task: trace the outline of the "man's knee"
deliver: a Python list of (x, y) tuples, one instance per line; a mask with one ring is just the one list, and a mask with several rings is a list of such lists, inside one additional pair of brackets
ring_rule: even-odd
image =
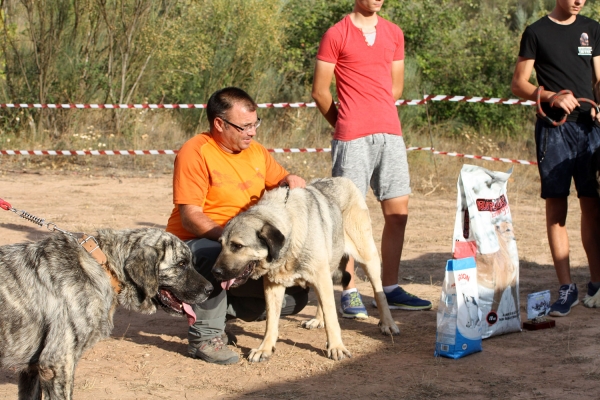
[(193, 257), (193, 264), (195, 268), (201, 275), (205, 276), (209, 274), (222, 248), (219, 242), (214, 241), (204, 238), (199, 239), (193, 239), (185, 242), (191, 250)]
[(213, 298), (220, 294), (222, 289), (219, 282), (212, 273), (212, 269), (220, 253), (222, 247), (219, 242), (218, 242), (203, 238), (201, 239), (193, 239), (185, 242), (191, 250), (193, 258), (193, 265), (197, 272), (201, 274), (205, 278), (213, 285), (214, 289), (209, 298)]

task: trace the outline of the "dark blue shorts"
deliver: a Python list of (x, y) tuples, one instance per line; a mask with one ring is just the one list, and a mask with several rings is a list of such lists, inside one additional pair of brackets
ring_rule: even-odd
[(541, 180), (541, 197), (545, 199), (567, 197), (570, 193), (571, 179), (574, 179), (578, 197), (598, 197), (596, 186), (595, 171), (592, 170), (590, 161), (593, 153), (600, 145), (600, 128), (593, 124), (588, 124), (580, 122), (567, 122), (557, 128), (537, 118), (535, 134), (538, 168)]

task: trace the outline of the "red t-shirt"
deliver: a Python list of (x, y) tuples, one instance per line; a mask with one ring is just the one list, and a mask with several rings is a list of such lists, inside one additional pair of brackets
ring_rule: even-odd
[(348, 15), (328, 30), (322, 38), (317, 56), (318, 60), (336, 64), (334, 71), (339, 102), (339, 107), (334, 139), (346, 141), (376, 133), (402, 134), (398, 113), (392, 93), (392, 80), (391, 73), (392, 61), (404, 60), (404, 38), (402, 30), (396, 25), (378, 16), (374, 46), (368, 46), (361, 30), (354, 25)]

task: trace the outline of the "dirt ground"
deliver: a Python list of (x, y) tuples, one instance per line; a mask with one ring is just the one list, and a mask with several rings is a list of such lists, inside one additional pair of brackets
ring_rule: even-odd
[[(277, 350), (272, 359), (266, 363), (250, 364), (243, 358), (235, 365), (219, 366), (186, 357), (186, 319), (172, 317), (161, 311), (154, 315), (146, 316), (118, 309), (112, 336), (84, 354), (76, 369), (75, 399), (188, 399), (201, 398), (234, 399), (383, 398), (392, 399), (491, 399), (598, 399), (600, 383), (600, 310), (576, 306), (568, 317), (556, 319), (556, 328), (537, 331), (524, 331), (483, 340), (483, 351), (458, 360), (433, 357), (437, 310), (446, 260), (450, 257), (456, 198), (455, 190), (413, 194), (401, 269), (401, 285), (410, 292), (433, 301), (433, 311), (391, 311), (401, 330), (401, 335), (392, 339), (379, 334), (377, 310), (371, 307), (372, 292), (368, 282), (360, 281), (359, 287), (371, 315), (367, 321), (340, 319), (343, 341), (354, 357), (338, 362), (327, 359), (325, 351), (325, 331), (308, 331), (300, 327), (300, 322), (311, 317), (316, 310), (314, 295), (305, 310), (296, 316), (282, 319)], [(0, 197), (16, 208), (46, 219), (69, 231), (93, 233), (98, 228), (164, 227), (171, 210), (171, 177), (167, 173), (149, 177), (106, 176), (106, 172), (30, 173), (0, 170)], [(520, 292), (522, 320), (526, 319), (525, 305), (527, 293), (550, 289), (555, 300), (557, 284), (545, 234), (543, 202), (536, 196), (514, 190), (520, 186), (509, 182), (509, 198), (520, 257)], [(572, 250), (572, 273), (582, 296), (589, 278), (586, 258), (580, 243), (578, 202), (573, 195), (570, 200), (569, 231)], [(41, 239), (47, 231), (0, 208), (0, 245)], [(264, 330), (264, 322), (245, 323), (233, 320), (229, 326), (238, 339), (238, 353), (245, 355), (259, 344)], [(0, 371), (0, 398), (17, 398), (16, 375), (12, 370)], [(376, 201), (369, 199), (377, 242), (381, 234), (382, 220)], [(339, 303), (340, 287), (335, 286), (335, 298)], [(506, 166), (486, 165), (504, 170)], [(519, 182), (518, 168), (513, 179)]]

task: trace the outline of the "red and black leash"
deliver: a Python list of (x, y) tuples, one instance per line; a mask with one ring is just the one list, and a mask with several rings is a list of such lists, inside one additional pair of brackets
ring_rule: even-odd
[[(535, 91), (537, 108), (537, 114), (543, 119), (554, 126), (560, 126), (564, 124), (567, 120), (568, 114), (566, 113), (560, 121), (556, 121), (552, 119), (542, 110), (540, 98), (541, 94), (544, 89), (543, 86), (539, 86)], [(550, 107), (554, 107), (554, 104), (557, 98), (561, 95), (569, 94), (573, 95), (573, 92), (569, 90), (562, 90), (553, 95), (550, 100)], [(590, 104), (594, 107), (596, 111), (596, 115), (600, 114), (600, 108), (596, 102), (592, 100), (585, 98), (577, 98), (576, 100), (581, 103), (582, 102), (586, 102)]]

